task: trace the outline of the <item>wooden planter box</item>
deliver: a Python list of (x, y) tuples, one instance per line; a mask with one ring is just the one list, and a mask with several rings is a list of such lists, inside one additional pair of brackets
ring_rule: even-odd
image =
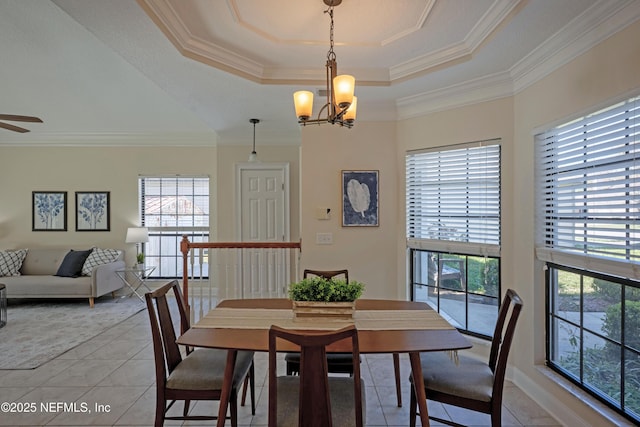
[(310, 322), (319, 320), (326, 321), (353, 322), (353, 314), (355, 310), (355, 302), (326, 302), (304, 301), (293, 301), (294, 321), (299, 321)]

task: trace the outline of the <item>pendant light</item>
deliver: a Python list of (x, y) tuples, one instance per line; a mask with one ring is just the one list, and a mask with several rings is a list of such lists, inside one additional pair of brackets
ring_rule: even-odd
[(249, 120), (253, 125), (253, 148), (251, 153), (250, 153), (248, 161), (251, 162), (257, 162), (258, 160), (257, 154), (255, 146), (256, 142), (255, 132), (255, 128), (256, 124), (260, 122), (260, 120), (255, 118), (253, 118)]

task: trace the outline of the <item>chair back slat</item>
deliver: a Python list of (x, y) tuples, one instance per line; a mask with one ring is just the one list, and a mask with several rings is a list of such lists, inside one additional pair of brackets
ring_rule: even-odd
[[(494, 373), (494, 381), (492, 399), (501, 401), (507, 362), (508, 357), (515, 332), (516, 324), (523, 306), (523, 302), (517, 293), (513, 289), (508, 289), (503, 300), (496, 328), (493, 339), (489, 363), (490, 367)], [(509, 313), (508, 323), (506, 319)]]
[(291, 331), (272, 325), (269, 332), (269, 426), (277, 426), (277, 339), (283, 339), (300, 346), (300, 366), (299, 422), (298, 426), (311, 427), (331, 427), (332, 423), (326, 352), (326, 346), (344, 339), (351, 339), (354, 368), (354, 386), (356, 426), (363, 426), (362, 403), (361, 399), (362, 387), (360, 380), (360, 358), (358, 336), (355, 326), (351, 325), (336, 331)]
[[(182, 360), (179, 347), (176, 341), (176, 335), (166, 294), (172, 289), (176, 292), (175, 288), (179, 288), (178, 282), (174, 280), (152, 292), (145, 295), (147, 301), (147, 305), (152, 327), (152, 335), (154, 343), (154, 350), (156, 350), (156, 342), (164, 347), (164, 355), (166, 359), (163, 363), (170, 374)], [(155, 351), (156, 355), (163, 352)]]
[(303, 278), (307, 278), (309, 274), (312, 275), (325, 278), (326, 279), (331, 279), (337, 276), (342, 275), (347, 283), (349, 282), (348, 271), (347, 269), (337, 270), (326, 271), (322, 270), (317, 270), (305, 269), (303, 272)]

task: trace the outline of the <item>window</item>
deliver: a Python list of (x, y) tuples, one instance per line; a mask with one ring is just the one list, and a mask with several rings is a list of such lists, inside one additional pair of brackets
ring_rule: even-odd
[(640, 421), (640, 342), (637, 337), (640, 323), (640, 237), (638, 226), (640, 203), (640, 147), (638, 135), (640, 111), (639, 98), (634, 98), (558, 127), (536, 136), (537, 207), (537, 258), (546, 264), (548, 293), (547, 332), (547, 363), (553, 368), (634, 421)]
[(484, 337), (491, 338), (497, 317), (500, 295), (500, 148), (499, 141), (493, 140), (430, 150), (410, 151), (406, 157), (406, 213), (407, 239), (410, 256), (410, 279), (412, 300), (427, 302), (461, 330)]
[[(178, 278), (183, 276), (182, 254), (180, 250), (180, 245), (183, 235), (187, 235), (192, 242), (209, 241), (209, 177), (194, 177), (174, 176), (172, 177), (139, 177), (139, 196), (141, 215), (141, 224), (149, 229), (149, 242), (145, 244), (144, 251), (146, 255), (145, 261), (147, 265), (157, 267), (151, 277), (160, 278)], [(202, 276), (207, 277), (209, 271), (203, 271)], [(195, 272), (194, 275), (201, 276), (199, 272)]]

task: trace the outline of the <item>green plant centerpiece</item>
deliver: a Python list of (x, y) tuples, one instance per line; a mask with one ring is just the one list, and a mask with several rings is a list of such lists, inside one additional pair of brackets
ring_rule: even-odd
[(310, 277), (291, 284), (289, 288), (289, 298), (293, 301), (294, 321), (312, 321), (320, 319), (324, 321), (330, 321), (353, 322), (353, 314), (355, 310), (355, 300), (361, 296), (364, 290), (364, 284), (356, 281), (347, 282), (340, 279), (328, 279), (320, 277)]

